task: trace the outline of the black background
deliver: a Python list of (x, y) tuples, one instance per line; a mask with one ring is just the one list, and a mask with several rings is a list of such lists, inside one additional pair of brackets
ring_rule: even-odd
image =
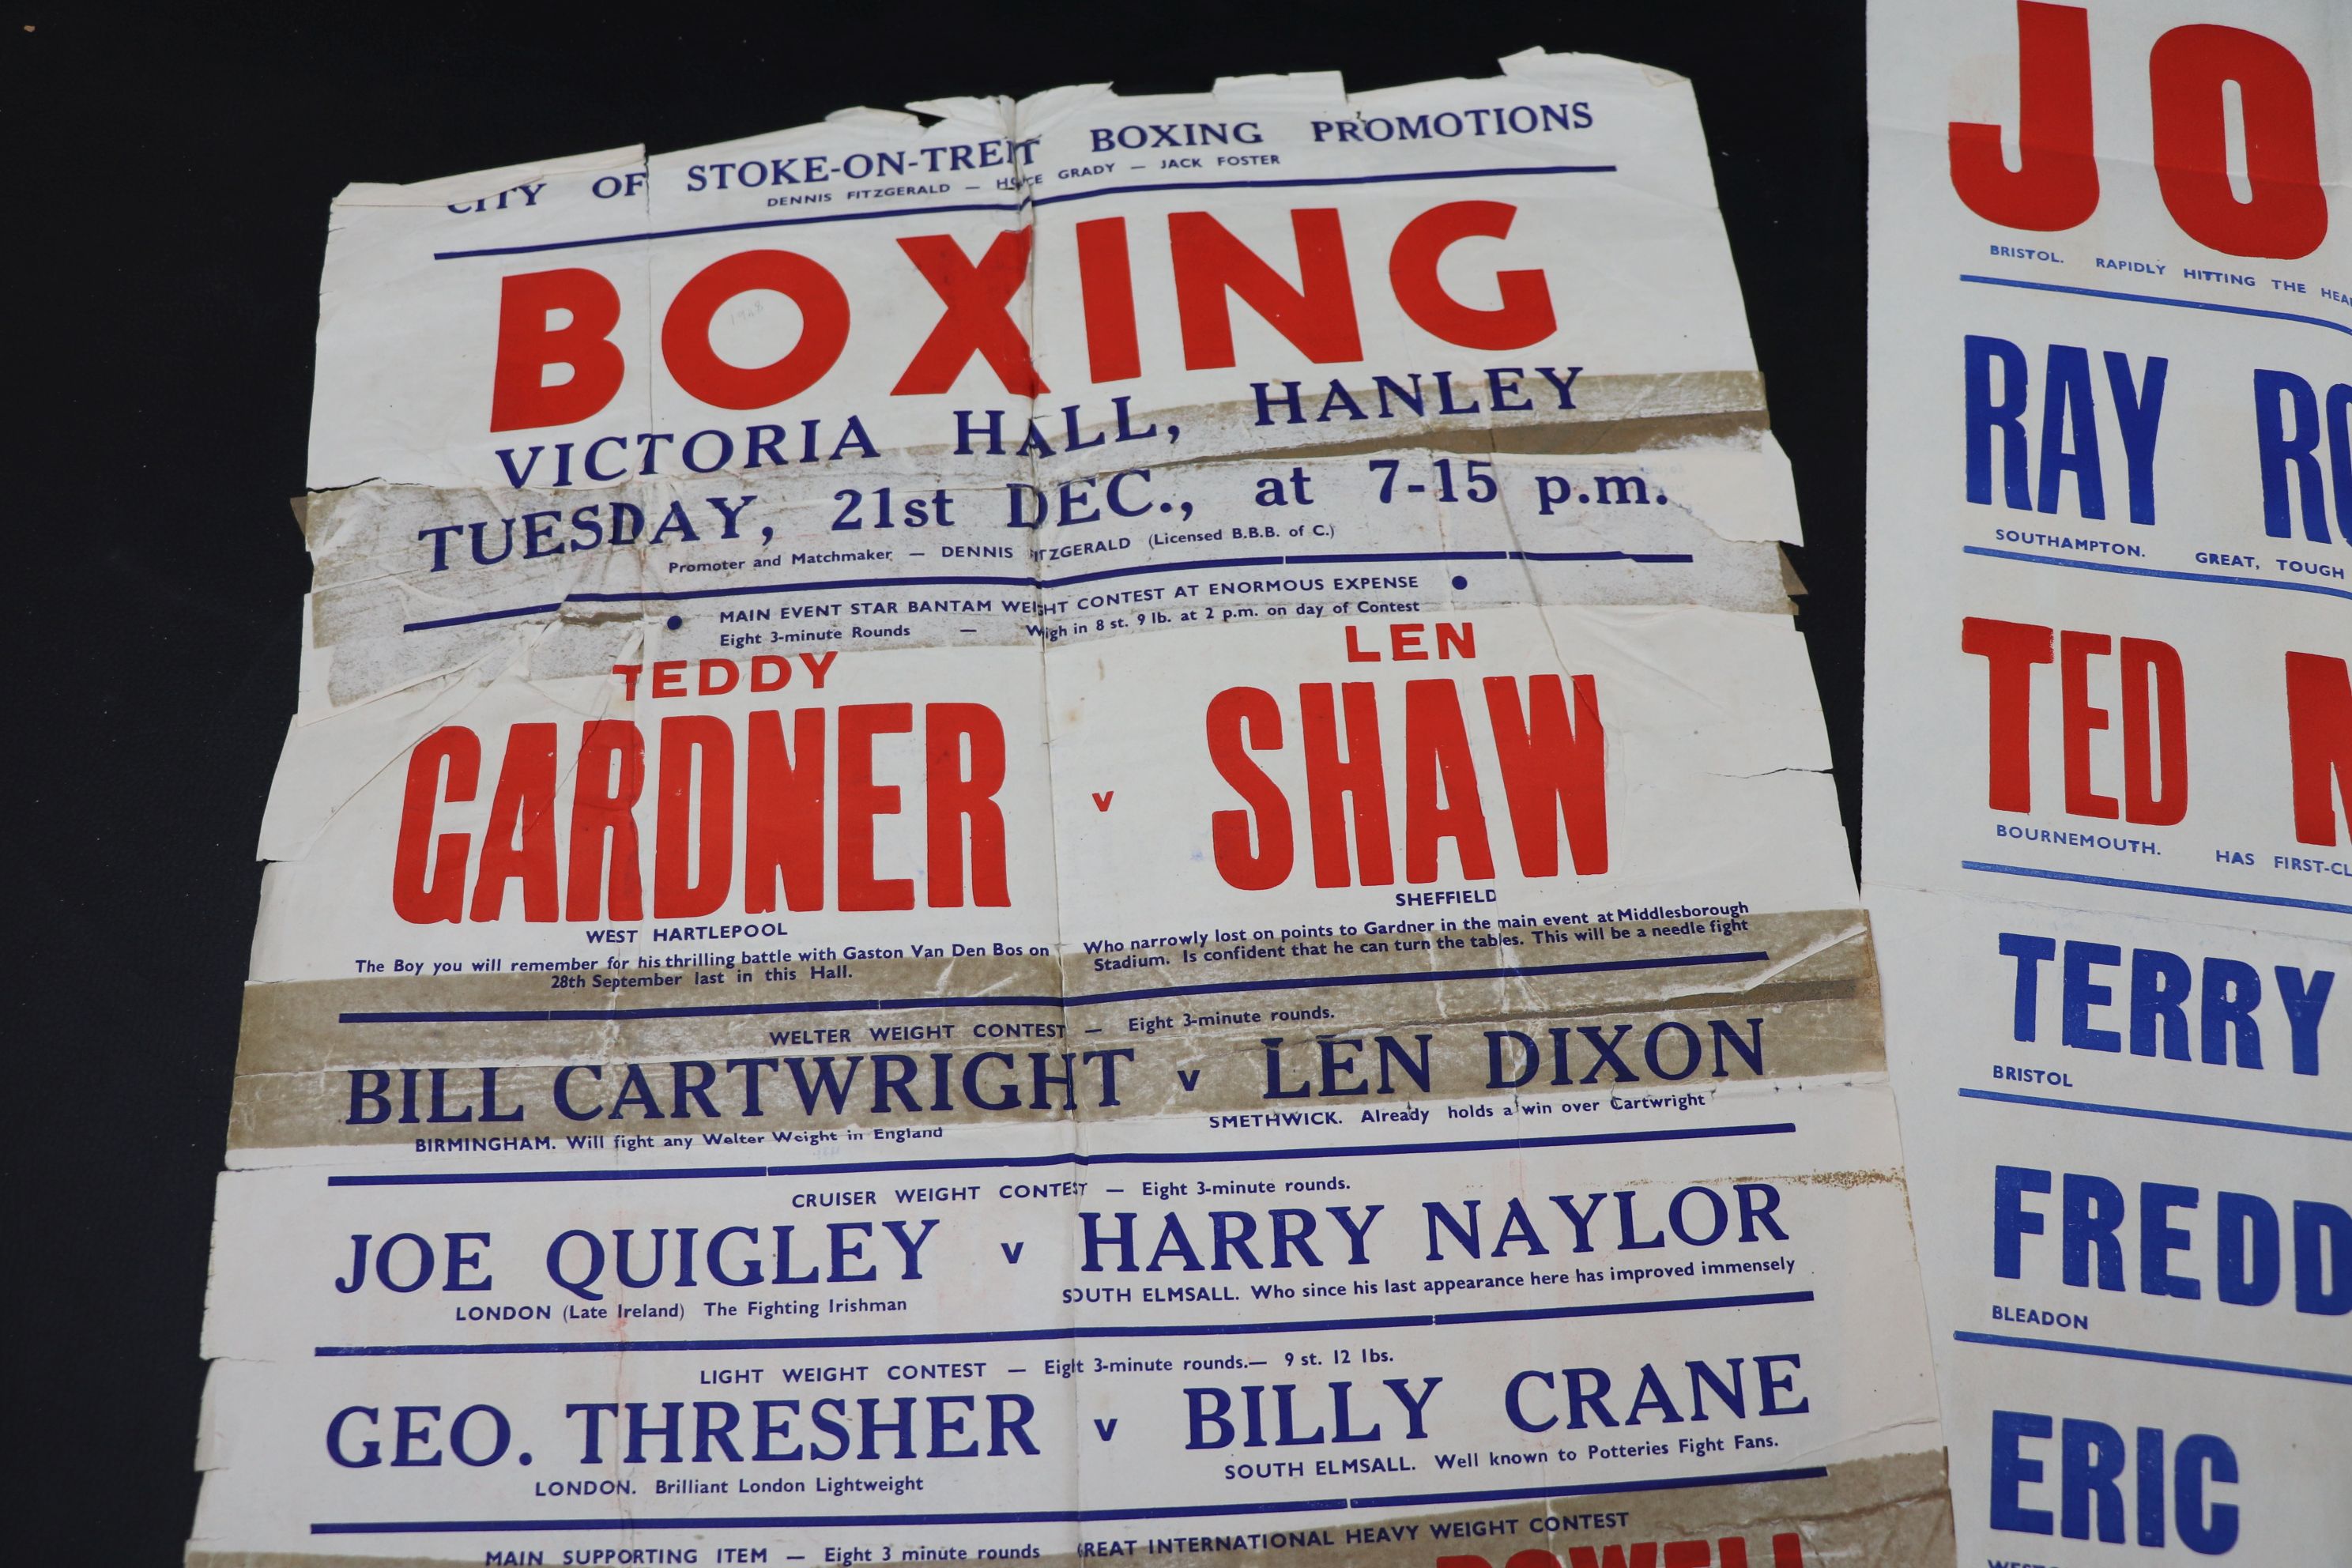
[(841, 107), (1107, 80), (1128, 91), (1204, 90), (1217, 75), (1339, 68), (1355, 89), (1494, 72), (1496, 56), (1535, 44), (1644, 60), (1694, 79), (1778, 436), (1792, 458), (1806, 531), (1807, 629), (1848, 825), (1858, 824), (1863, 588), (1864, 143), (1860, 3), (1423, 5), (1117, 0), (1091, 8), (773, 3), (739, 21), (691, 0), (646, 6), (425, 16), (408, 4), (300, 7), (268, 22), (188, 6), (169, 16), (89, 4), (26, 9), (7, 22), (0, 105), (9, 189), (5, 517), (13, 600), (30, 625), (11, 663), (30, 710), (5, 730), (10, 901), (31, 923), (10, 952), (15, 1024), (5, 1043), (5, 1201), (16, 1238), (0, 1274), (10, 1369), (0, 1400), (13, 1439), (5, 1554), (22, 1563), (175, 1563), (193, 1515), (205, 1255), (259, 876), (253, 854), (265, 794), (296, 691), (298, 626), (308, 567), (286, 500), (302, 489), (317, 287), (330, 198), (348, 181), (399, 183), (637, 142), (667, 152), (804, 122)]

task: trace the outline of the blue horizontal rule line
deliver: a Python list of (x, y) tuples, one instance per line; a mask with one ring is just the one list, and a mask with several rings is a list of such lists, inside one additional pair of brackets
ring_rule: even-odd
[(996, 1007), (1058, 1007), (1065, 1004), (1058, 995), (986, 994), (963, 996), (770, 1002), (757, 1004), (536, 1010), (488, 1010), (418, 1012), (345, 1012), (337, 1016), (342, 1024), (492, 1023), (553, 1022), (575, 1019), (619, 1019), (740, 1016), (815, 1012), (860, 1012), (932, 1009), (959, 1006)]
[(563, 600), (404, 624), (404, 632), (437, 629), (490, 621), (516, 618), (527, 616), (560, 613), (567, 600)]
[(1676, 1490), (1822, 1479), (1830, 1473), (1823, 1466), (1773, 1470), (1461, 1491), (1125, 1509), (923, 1513), (837, 1514), (522, 1520), (343, 1521), (312, 1523), (312, 1535), (490, 1532), (557, 1532), (579, 1531), (680, 1531), (1109, 1522), (1159, 1519), (1334, 1512), (1406, 1507), (1428, 1507), (1565, 1497)]
[(1648, 1482), (1626, 1483), (1594, 1482), (1568, 1486), (1538, 1486), (1457, 1493), (1439, 1492), (1350, 1500), (1350, 1506), (1358, 1509), (1442, 1505), (1459, 1502), (1500, 1501), (1571, 1496), (1606, 1495), (1611, 1493), (1688, 1489), (1736, 1484), (1762, 1484), (1825, 1479), (1829, 1472), (1826, 1467), (1808, 1467), (1729, 1475), (1664, 1479)]
[(1124, 577), (1199, 570), (1251, 569), (1306, 565), (1435, 562), (1488, 562), (1514, 560), (1548, 563), (1622, 561), (1640, 564), (1688, 563), (1694, 559), (1687, 553), (1634, 553), (1619, 551), (1564, 552), (1552, 552), (1509, 550), (1467, 550), (1456, 551), (1335, 552), (1290, 554), (1205, 561), (1184, 561), (1112, 568), (1034, 580), (1041, 591)]
[(331, 1175), (326, 1179), (329, 1187), (486, 1184), (746, 1177), (762, 1175), (800, 1179), (881, 1173), (985, 1169), (997, 1170), (1065, 1166), (1136, 1166), (1402, 1156), (1676, 1142), (1795, 1133), (1793, 1121), (1515, 1138), (1280, 1149), (1144, 1153), (1082, 1153), (1074, 1152), (1026, 1156), (987, 1156), (745, 1167), (667, 1166), (639, 1170), (584, 1170)]
[(1240, 1323), (1079, 1326), (930, 1334), (758, 1337), (659, 1341), (522, 1342), (469, 1344), (318, 1346), (314, 1357), (333, 1358), (690, 1352), (728, 1353), (758, 1351), (796, 1351), (1153, 1338), (1213, 1337), (1291, 1332), (1348, 1331), (1441, 1327), (1723, 1310), (1808, 1303), (1816, 1299), (1811, 1290), (1562, 1307)]
[(941, 214), (1019, 210), (1025, 203), (1016, 202), (950, 204), (918, 207), (865, 209), (786, 218), (754, 220), (523, 245), (462, 249), (433, 253), (435, 261), (541, 253), (702, 235)]
[(1239, 178), (1217, 181), (1147, 183), (1100, 187), (1076, 192), (1032, 197), (1031, 205), (1039, 206), (1122, 195), (1172, 191), (1183, 192), (1253, 188), (1304, 188), (1423, 182), (1464, 178), (1480, 179), (1538, 175), (1617, 173), (1618, 165), (1553, 165), (1409, 172), (1365, 175), (1278, 178)]
[(576, 1170), (392, 1173), (331, 1175), (326, 1180), (329, 1187), (557, 1184), (592, 1182), (758, 1178), (795, 1175), (819, 1176), (929, 1170), (985, 1168), (1005, 1170), (1066, 1166), (1087, 1158), (1064, 1152), (1027, 1156), (1003, 1156), (928, 1160), (846, 1162), (808, 1166), (665, 1166), (629, 1170)]
[(2212, 311), (2315, 325), (2352, 335), (2352, 324), (2292, 312), (2237, 305), (2005, 278), (1963, 274), (1958, 279), (1964, 282)]
[(1335, 1499), (1289, 1502), (1237, 1503), (1150, 1510), (1014, 1510), (913, 1514), (773, 1515), (692, 1518), (643, 1518), (314, 1522), (310, 1528), (312, 1535), (382, 1535), (490, 1532), (566, 1532), (588, 1531), (650, 1531), (761, 1529), (1067, 1524), (1132, 1519), (1334, 1512), (1346, 1510), (1347, 1500)]
[(2110, 562), (2043, 555), (1984, 546), (1962, 546), (1965, 554), (2107, 573), (2170, 580), (2201, 582), (2313, 594), (2352, 600), (2352, 591), (2315, 584), (2128, 565)]
[(1308, 564), (1366, 563), (1441, 560), (1495, 561), (1507, 559), (1510, 552), (1501, 551), (1339, 553), (1320, 555), (1273, 555), (1221, 559), (1216, 561), (1177, 561), (1108, 568), (1034, 580), (1039, 591), (1076, 586), (1108, 580), (1192, 571), (1214, 570), (1255, 570)]
[(802, 584), (752, 584), (701, 589), (595, 592), (583, 591), (566, 595), (566, 603), (628, 603), (693, 600), (779, 593), (883, 587), (980, 585), (1034, 588), (1034, 578), (1002, 574), (949, 574), (892, 577), (888, 576), (828, 580)]
[(777, 1173), (776, 1166), (755, 1165), (751, 1166), (720, 1166), (655, 1167), (625, 1173), (596, 1172), (512, 1172), (476, 1173), (348, 1174), (328, 1176), (328, 1187), (551, 1183), (590, 1180), (689, 1180), (765, 1179)]
[(2158, 1352), (1955, 1330), (1954, 1338), (1960, 1342), (2066, 1353), (2352, 1386), (2352, 1374)]
[(1493, 979), (1517, 979), (1553, 975), (1708, 966), (1768, 961), (1769, 954), (1764, 951), (1537, 965), (1527, 965), (1217, 983), (1065, 995), (1060, 1004), (1067, 1008), (1197, 995), (1391, 984), (1415, 984)]
[(1019, 587), (1042, 592), (1120, 578), (1193, 571), (1262, 569), (1297, 565), (1464, 561), (1467, 562), (1515, 560), (1539, 563), (1591, 563), (1620, 561), (1636, 564), (1690, 563), (1695, 557), (1687, 553), (1631, 552), (1619, 551), (1549, 552), (1490, 550), (1481, 551), (1381, 552), (1291, 554), (1146, 563), (1053, 576), (1019, 576), (975, 574), (868, 577), (735, 585), (711, 588), (571, 593), (559, 601), (404, 623), (403, 632), (418, 632), (557, 612), (571, 603), (680, 603), (706, 599), (877, 588), (974, 585)]
[(2250, 893), (1978, 861), (1961, 860), (1961, 868), (1967, 870), (2079, 883), (2221, 900), (2352, 914), (2352, 905), (2284, 896)]
[(1068, 1007), (1161, 998), (1336, 986), (1403, 984), (1718, 965), (1767, 961), (1768, 952), (1744, 952), (1633, 960), (1204, 984), (1075, 995), (993, 995), (803, 1001), (655, 1007), (390, 1012), (345, 1012), (337, 1016), (342, 1024), (519, 1023), (616, 1019), (736, 1016), (833, 1011), (857, 1012), (940, 1008), (966, 1005)]
[(564, 605), (577, 603), (661, 603), (795, 593), (923, 586), (1010, 586), (1034, 590), (1037, 584), (1033, 577), (996, 574), (958, 574), (915, 576), (888, 576), (830, 579), (794, 583), (748, 584), (711, 588), (610, 592), (581, 591), (566, 595), (562, 601), (466, 614), (403, 624), (403, 632), (415, 632), (560, 612)]
[(2254, 1121), (1981, 1089), (1964, 1087), (1957, 1091), (1960, 1098), (2084, 1112), (2292, 1136), (2352, 1142), (2352, 1131)]

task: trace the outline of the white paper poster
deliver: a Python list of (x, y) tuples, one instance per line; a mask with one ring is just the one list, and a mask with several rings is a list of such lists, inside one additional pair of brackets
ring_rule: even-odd
[(2314, 0), (2227, 5), (1876, 3), (1872, 6), (1872, 404), (1865, 866), (1947, 1426), (1962, 1562), (2337, 1561), (2352, 1528), (2342, 1456), (2352, 1395), (2352, 12)]

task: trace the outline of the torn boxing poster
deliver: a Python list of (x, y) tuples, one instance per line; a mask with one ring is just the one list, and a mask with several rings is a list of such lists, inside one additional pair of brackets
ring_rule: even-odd
[(1528, 55), (1498, 79), (1349, 94), (1334, 76), (1236, 80), (1205, 96), (936, 102), (650, 160), (632, 153), (404, 188), (355, 187), (338, 206), (323, 302), (304, 684), (263, 834), (266, 879), (216, 1234), (198, 1561), (829, 1562), (1120, 1556), (1346, 1563), (1948, 1563), (1943, 1458), (1880, 1031), (1873, 940), (1852, 879), (1780, 543), (1799, 538), (1788, 468), (1770, 438), (1687, 84), (1616, 61)]

